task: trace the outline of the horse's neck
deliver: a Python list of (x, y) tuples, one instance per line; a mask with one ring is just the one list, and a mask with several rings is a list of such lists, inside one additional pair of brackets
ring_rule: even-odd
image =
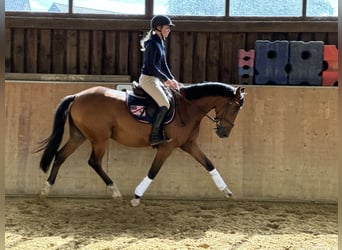
[(208, 112), (214, 108), (214, 103), (212, 99), (213, 98), (204, 97), (206, 98), (203, 98), (196, 100), (187, 101), (181, 108), (181, 110), (185, 111), (188, 115), (189, 119), (194, 120), (194, 119), (199, 120), (201, 120)]

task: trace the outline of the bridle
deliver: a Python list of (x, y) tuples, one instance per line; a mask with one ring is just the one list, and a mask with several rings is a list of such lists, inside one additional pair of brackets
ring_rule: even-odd
[[(201, 107), (196, 106), (202, 113), (206, 113), (205, 116), (211, 120), (216, 126), (216, 128), (214, 128), (216, 133), (219, 137), (225, 137), (227, 136), (225, 131), (226, 131), (227, 126), (223, 126), (222, 123), (222, 121), (224, 121), (228, 123), (231, 127), (231, 128), (235, 126), (234, 122), (226, 118), (225, 117), (226, 113), (227, 113), (230, 106), (234, 103), (233, 101), (229, 101), (228, 104), (225, 105), (225, 108), (222, 116), (221, 117), (217, 117), (215, 118), (208, 114), (200, 108)], [(194, 104), (177, 91), (173, 90), (176, 94), (180, 96), (187, 102), (191, 104)], [(242, 105), (243, 104), (238, 101), (235, 101), (235, 105), (236, 103), (240, 109)]]
[[(219, 137), (225, 137), (227, 136), (225, 131), (228, 127), (222, 125), (222, 121), (223, 121), (227, 122), (230, 126), (232, 128), (235, 126), (234, 122), (226, 118), (225, 117), (227, 112), (229, 108), (234, 102), (232, 101), (230, 101), (225, 107), (223, 114), (221, 117), (217, 117), (215, 118), (208, 114), (206, 114), (206, 118), (207, 117), (213, 122), (216, 124), (216, 128), (214, 128), (216, 133)], [(236, 103), (240, 109), (242, 106), (242, 104), (237, 101), (235, 101), (235, 105)]]

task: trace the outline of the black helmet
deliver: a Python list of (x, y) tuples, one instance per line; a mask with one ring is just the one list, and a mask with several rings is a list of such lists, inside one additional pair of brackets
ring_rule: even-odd
[(154, 16), (151, 20), (151, 28), (153, 29), (155, 29), (159, 26), (167, 25), (171, 26), (175, 26), (174, 25), (169, 17), (165, 15), (158, 15)]

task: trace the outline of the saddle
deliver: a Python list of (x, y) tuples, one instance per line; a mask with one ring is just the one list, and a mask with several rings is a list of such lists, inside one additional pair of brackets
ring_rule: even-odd
[[(139, 85), (137, 82), (132, 82), (132, 91), (127, 91), (126, 100), (126, 104), (130, 112), (137, 121), (145, 123), (153, 123), (153, 118), (155, 114), (159, 109), (158, 105), (153, 98), (148, 95)], [(173, 119), (175, 115), (175, 101), (173, 96), (170, 90), (163, 86), (163, 90), (164, 90), (168, 98), (171, 105), (165, 119), (164, 124), (170, 123)]]

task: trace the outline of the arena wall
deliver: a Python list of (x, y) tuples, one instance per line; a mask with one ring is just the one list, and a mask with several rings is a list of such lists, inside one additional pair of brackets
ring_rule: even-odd
[[(337, 153), (337, 88), (332, 87), (282, 86), (266, 86), (246, 85), (247, 93), (245, 104), (236, 121), (236, 125), (228, 139), (219, 139), (213, 131), (214, 126), (208, 118), (203, 119), (199, 141), (199, 145), (212, 161), (237, 197), (243, 199), (318, 201), (337, 201), (338, 172)], [(39, 168), (40, 153), (33, 153), (39, 142), (50, 134), (55, 109), (62, 97), (95, 85), (103, 85), (115, 88), (115, 84), (78, 82), (26, 81), (9, 81), (5, 82), (6, 100), (6, 142), (5, 191), (7, 195), (29, 195), (38, 193), (47, 177)], [(217, 190), (208, 173), (194, 159), (177, 148), (167, 161), (146, 193), (146, 197), (155, 198), (201, 199), (221, 199), (224, 195)], [(90, 145), (86, 141), (62, 166), (55, 185), (51, 191), (51, 196), (72, 196), (111, 197), (103, 182), (87, 164), (90, 153)], [(116, 183), (124, 196), (132, 196), (136, 186), (146, 174), (152, 161), (155, 151), (151, 148), (136, 149), (127, 147), (111, 142), (103, 161), (103, 167)]]

